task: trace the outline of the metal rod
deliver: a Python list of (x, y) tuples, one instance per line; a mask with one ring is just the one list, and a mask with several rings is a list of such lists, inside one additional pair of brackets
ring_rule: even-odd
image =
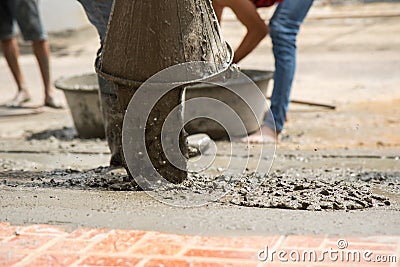
[[(312, 106), (325, 107), (323, 108), (334, 109), (332, 110), (336, 109), (336, 106), (327, 104), (313, 102), (300, 100), (295, 100), (293, 99), (289, 102), (296, 104), (307, 105)], [(270, 97), (267, 98), (270, 99)]]

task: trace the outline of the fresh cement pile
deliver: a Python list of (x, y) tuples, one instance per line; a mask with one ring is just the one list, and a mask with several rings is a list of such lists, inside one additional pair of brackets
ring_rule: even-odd
[[(218, 201), (224, 204), (231, 204), (248, 207), (273, 208), (304, 210), (351, 210), (390, 206), (394, 207), (400, 199), (400, 172), (389, 173), (374, 171), (356, 172), (350, 169), (293, 169), (272, 172), (267, 176), (254, 173), (227, 177), (222, 176), (212, 177), (193, 173), (180, 187), (199, 195), (215, 192), (227, 193)], [(134, 181), (129, 181), (124, 173), (111, 171), (106, 168), (100, 168), (83, 171), (70, 170), (58, 170), (47, 172), (39, 172), (10, 169), (11, 162), (1, 162), (9, 169), (0, 173), (0, 187), (52, 187), (73, 189), (90, 190), (136, 191), (141, 190)], [(164, 198), (171, 198), (166, 193)]]
[[(387, 206), (391, 205), (391, 200), (385, 196), (374, 194), (370, 184), (352, 178), (351, 173), (347, 172), (339, 175), (333, 171), (325, 170), (326, 174), (322, 173), (318, 170), (309, 170), (301, 172), (291, 170), (287, 172), (272, 172), (259, 186), (253, 187), (250, 181), (253, 179), (263, 179), (261, 175), (254, 174), (242, 177), (230, 194), (223, 199), (224, 202), (228, 202), (242, 206), (266, 208), (276, 208), (306, 210), (347, 210), (362, 209), (380, 206)], [(396, 183), (397, 189), (400, 189), (400, 174), (395, 175), (388, 175), (389, 179), (398, 177), (390, 183), (392, 184)], [(384, 173), (380, 176), (386, 177)]]

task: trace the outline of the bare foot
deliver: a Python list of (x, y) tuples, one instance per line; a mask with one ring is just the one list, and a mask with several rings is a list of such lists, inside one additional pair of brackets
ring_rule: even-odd
[(11, 107), (20, 107), (22, 104), (31, 100), (30, 94), (25, 90), (20, 90), (14, 98), (10, 102), (6, 104), (6, 106)]
[(45, 101), (44, 105), (51, 108), (58, 109), (62, 109), (64, 108), (62, 104), (53, 97), (47, 97), (45, 100)]
[(261, 144), (262, 143), (277, 143), (278, 141), (278, 135), (275, 131), (264, 125), (256, 132), (246, 137), (241, 139), (241, 142), (257, 143)]

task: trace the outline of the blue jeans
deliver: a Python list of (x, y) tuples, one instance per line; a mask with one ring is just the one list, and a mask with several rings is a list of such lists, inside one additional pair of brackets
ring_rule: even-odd
[[(104, 42), (107, 30), (108, 23), (112, 8), (113, 0), (78, 0), (82, 5), (88, 18), (92, 25), (96, 28), (100, 38), (101, 49), (100, 47), (99, 52), (100, 53)], [(100, 91), (107, 94), (114, 95), (116, 94), (115, 89), (115, 85), (111, 82), (106, 80), (99, 76), (98, 76)]]
[[(113, 82), (104, 79), (98, 75), (100, 91), (99, 93), (103, 118), (106, 134), (107, 141), (111, 152), (110, 166), (123, 166), (122, 138), (122, 131), (123, 113), (120, 109), (116, 93), (116, 87)], [(101, 48), (99, 49), (98, 56), (99, 56), (105, 39), (108, 23), (112, 8), (113, 0), (78, 0), (82, 5), (90, 22), (97, 29), (100, 39)]]
[(275, 63), (274, 86), (271, 98), (271, 112), (267, 113), (264, 123), (267, 127), (275, 130), (279, 134), (283, 129), (290, 100), (290, 95), (296, 67), (296, 42), (299, 29), (311, 6), (314, 0), (285, 0), (279, 4), (270, 21), (270, 35), (272, 40)]
[(90, 22), (95, 26), (97, 30), (102, 44), (103, 44), (105, 37), (107, 29), (109, 19), (113, 3), (113, 0), (78, 0), (84, 8), (87, 16)]

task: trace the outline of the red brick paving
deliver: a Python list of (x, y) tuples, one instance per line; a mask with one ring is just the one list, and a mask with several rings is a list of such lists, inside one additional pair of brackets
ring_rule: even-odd
[[(350, 238), (345, 239), (348, 245), (347, 250), (369, 250), (374, 253), (372, 257), (379, 255), (397, 256), (397, 263), (361, 262), (354, 262), (333, 261), (327, 256), (323, 262), (305, 261), (297, 262), (291, 261), (288, 256), (291, 251), (302, 253), (312, 250), (321, 253), (329, 248), (338, 250), (337, 239), (318, 236), (281, 236), (237, 237), (233, 238), (219, 237), (186, 236), (152, 232), (125, 230), (99, 229), (79, 229), (69, 233), (60, 228), (47, 225), (35, 225), (22, 227), (12, 226), (7, 223), (0, 223), (0, 266), (94, 266), (126, 266), (149, 267), (239, 267), (262, 266), (307, 266), (311, 267), (324, 266), (400, 266), (400, 237)], [(262, 262), (258, 260), (259, 251), (264, 250), (268, 246), (268, 250), (285, 251), (288, 262), (281, 262), (276, 253), (273, 261)]]
[[(324, 237), (304, 236), (290, 236), (286, 238), (285, 239), (283, 243), (282, 241), (281, 247), (298, 248), (320, 248), (323, 243), (325, 239)], [(335, 245), (337, 244), (336, 242)]]

